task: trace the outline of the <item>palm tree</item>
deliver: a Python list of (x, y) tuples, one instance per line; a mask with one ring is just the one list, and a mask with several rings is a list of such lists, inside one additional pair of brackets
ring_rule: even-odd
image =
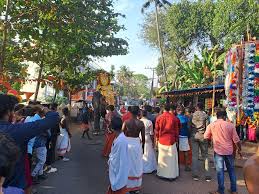
[(147, 0), (147, 1), (143, 6), (141, 12), (144, 13), (145, 9), (149, 8), (154, 2), (155, 6), (155, 11), (156, 19), (157, 37), (159, 46), (161, 55), (162, 62), (163, 68), (163, 72), (165, 79), (166, 92), (167, 90), (168, 92), (168, 82), (166, 68), (164, 56), (164, 53), (162, 44), (162, 40), (160, 34), (160, 27), (158, 13), (158, 8), (164, 7), (165, 9), (166, 7), (166, 5), (171, 6), (171, 3), (169, 1), (165, 0)]

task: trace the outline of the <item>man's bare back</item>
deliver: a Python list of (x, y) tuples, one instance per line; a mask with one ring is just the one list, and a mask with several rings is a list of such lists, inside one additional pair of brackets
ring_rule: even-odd
[(144, 124), (143, 122), (137, 119), (133, 118), (134, 119), (131, 119), (125, 122), (123, 130), (124, 131), (126, 136), (129, 137), (139, 137), (139, 135), (144, 128), (145, 130)]
[[(244, 176), (247, 188), (250, 194), (259, 194), (259, 172), (259, 144), (258, 147), (257, 153), (247, 160), (245, 164), (243, 170), (244, 168)], [(259, 143), (259, 130), (257, 127), (256, 134), (256, 138)]]
[(259, 194), (259, 174), (254, 172), (259, 172), (259, 147), (258, 150), (256, 154), (247, 160), (247, 161), (244, 166), (244, 176), (246, 183), (247, 188), (250, 194)]
[(138, 115), (140, 110), (139, 111), (139, 107), (135, 106), (133, 106), (131, 111), (132, 115), (132, 118), (124, 123), (122, 129), (127, 137), (129, 137), (138, 138), (141, 132), (142, 146), (144, 152), (145, 136), (145, 127), (143, 122), (138, 119), (137, 118)]

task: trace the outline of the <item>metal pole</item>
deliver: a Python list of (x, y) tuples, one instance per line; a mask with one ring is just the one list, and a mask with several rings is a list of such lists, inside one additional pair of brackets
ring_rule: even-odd
[(214, 55), (214, 70), (213, 85), (213, 95), (212, 99), (213, 97), (212, 102), (212, 117), (214, 114), (215, 109), (214, 111), (215, 104), (215, 97), (216, 89), (215, 91), (216, 79), (216, 64), (217, 66), (216, 61), (216, 52)]
[(154, 85), (155, 73), (155, 69), (157, 68), (147, 67), (144, 69), (152, 70), (151, 86), (150, 95), (151, 93), (151, 98), (152, 98), (154, 90)]

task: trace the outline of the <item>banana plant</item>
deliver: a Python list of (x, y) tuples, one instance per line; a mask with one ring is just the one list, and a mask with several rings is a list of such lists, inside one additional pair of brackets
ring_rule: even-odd
[[(210, 49), (210, 50), (206, 48), (201, 52), (201, 56), (194, 55), (194, 57), (192, 61), (180, 61), (176, 64), (177, 66), (176, 76), (174, 76), (178, 79), (176, 81), (180, 89), (191, 88), (194, 86), (197, 86), (208, 85), (212, 84), (213, 80), (214, 73), (216, 73), (216, 77), (224, 76), (223, 75), (223, 65), (225, 54), (226, 53), (220, 53), (220, 52), (217, 46), (212, 49)], [(216, 64), (216, 69), (215, 67)]]

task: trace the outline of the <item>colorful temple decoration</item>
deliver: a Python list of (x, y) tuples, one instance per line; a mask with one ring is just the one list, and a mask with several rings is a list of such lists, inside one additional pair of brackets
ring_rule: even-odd
[(259, 80), (258, 81), (259, 75), (259, 71), (257, 75), (256, 70), (259, 70), (255, 66), (254, 55), (255, 57), (255, 43), (251, 43), (247, 42), (249, 43), (245, 43), (244, 52), (244, 65), (243, 78), (243, 82), (242, 103), (245, 116), (250, 117), (253, 121), (255, 106), (255, 100), (259, 100), (258, 98), (259, 96), (259, 91), (257, 87), (256, 86)]
[(237, 55), (237, 50), (236, 48), (232, 48), (227, 54), (225, 61), (225, 70), (226, 74), (225, 85), (225, 91), (227, 98), (227, 103), (228, 107), (232, 110), (236, 109), (237, 101), (237, 61), (238, 53)]
[(107, 73), (106, 72), (102, 72), (101, 74), (100, 72), (97, 79), (98, 83), (97, 90), (101, 92), (101, 94), (105, 97), (105, 101), (110, 105), (114, 105), (115, 104), (115, 100), (114, 93), (113, 89), (110, 83), (110, 75)]
[(240, 59), (239, 53), (237, 47), (233, 47), (235, 48), (230, 49), (227, 54), (225, 60), (224, 67), (226, 79), (225, 80), (225, 85), (226, 103), (228, 116), (230, 120), (234, 122), (236, 120), (237, 104), (237, 97), (238, 93), (237, 88), (238, 71), (239, 57)]
[[(258, 126), (259, 122), (259, 41), (250, 41), (244, 43), (240, 45), (235, 46), (229, 50), (226, 56), (224, 67), (226, 76), (225, 83), (226, 103), (228, 116), (231, 121), (239, 125), (243, 121), (251, 125)], [(237, 115), (238, 111), (241, 114)], [(243, 70), (240, 73), (239, 70)], [(240, 87), (240, 91), (238, 90)]]
[[(252, 59), (251, 62), (254, 62), (255, 65), (255, 74), (254, 87), (255, 91), (254, 104), (254, 119), (257, 121), (259, 121), (259, 43), (257, 43), (252, 46), (255, 47), (250, 53), (250, 55), (255, 56), (253, 57), (254, 61)], [(256, 52), (252, 53), (254, 51)]]

